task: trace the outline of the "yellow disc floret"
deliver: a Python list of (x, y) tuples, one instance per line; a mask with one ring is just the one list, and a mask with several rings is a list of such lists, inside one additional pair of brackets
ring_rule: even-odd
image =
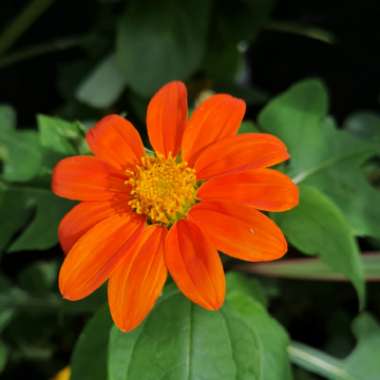
[(133, 172), (128, 172), (130, 178), (125, 182), (131, 186), (131, 199), (128, 203), (134, 211), (139, 214), (146, 215), (151, 223), (156, 223), (170, 225), (185, 216), (191, 207), (196, 201), (196, 197), (197, 183), (194, 169), (188, 167), (187, 163), (183, 161), (179, 161), (170, 155), (167, 159), (158, 154), (155, 156), (144, 156), (141, 160), (141, 165), (137, 166)]

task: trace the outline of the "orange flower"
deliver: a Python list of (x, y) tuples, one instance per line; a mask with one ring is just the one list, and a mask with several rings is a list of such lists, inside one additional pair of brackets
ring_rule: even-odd
[(163, 86), (150, 101), (147, 112), (147, 131), (155, 154), (146, 153), (139, 134), (130, 122), (117, 115), (106, 116), (87, 133), (87, 141), (94, 156), (73, 156), (60, 161), (54, 169), (52, 187), (56, 195), (81, 202), (64, 217), (59, 227), (59, 238), (64, 251), (68, 253), (59, 273), (59, 288), (65, 299), (78, 300), (87, 296), (108, 280), (108, 296), (111, 313), (116, 324), (121, 330), (128, 331), (136, 327), (148, 314), (161, 292), (169, 272), (179, 288), (189, 299), (210, 311), (222, 307), (225, 291), (225, 281), (223, 267), (217, 250), (239, 259), (251, 261), (269, 261), (282, 257), (287, 249), (287, 244), (281, 231), (273, 221), (259, 211), (286, 211), (298, 203), (298, 189), (288, 177), (267, 167), (288, 159), (288, 153), (283, 143), (273, 135), (252, 133), (236, 135), (245, 112), (245, 102), (223, 93), (209, 97), (187, 118), (187, 94), (185, 84), (175, 81)]

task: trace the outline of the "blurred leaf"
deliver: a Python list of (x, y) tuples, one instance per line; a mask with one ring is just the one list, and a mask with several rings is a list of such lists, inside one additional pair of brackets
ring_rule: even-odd
[(35, 177), (40, 171), (42, 163), (42, 151), (36, 131), (22, 131), (10, 130), (0, 134), (0, 146), (2, 153), (0, 157), (4, 157), (3, 179), (8, 181), (21, 182), (30, 180)]
[(281, 138), (287, 145), (291, 155), (291, 160), (288, 167), (288, 174), (292, 176), (297, 183), (303, 182), (315, 186), (329, 196), (339, 206), (351, 225), (356, 235), (368, 235), (380, 238), (380, 193), (370, 186), (364, 175), (362, 168), (363, 163), (378, 152), (378, 146), (363, 141), (354, 137), (346, 131), (337, 130), (332, 119), (326, 119), (328, 104), (327, 93), (323, 85), (318, 80), (307, 80), (292, 86), (289, 90), (272, 100), (259, 115), (259, 123), (265, 132), (273, 133)]
[(350, 227), (342, 213), (336, 205), (327, 197), (315, 188), (307, 186), (300, 186), (300, 201), (299, 206), (288, 212), (275, 215), (276, 221), (284, 232), (291, 243), (302, 252), (312, 255), (319, 255), (321, 259), (334, 270), (347, 276), (352, 282), (358, 294), (361, 306), (364, 306), (365, 299), (364, 274), (360, 259), (360, 254), (355, 240), (351, 232)]
[(14, 110), (11, 106), (4, 104), (0, 104), (0, 132), (7, 131), (15, 129), (16, 125), (16, 114)]
[(69, 122), (59, 118), (42, 115), (38, 115), (37, 121), (38, 121), (39, 136), (41, 145), (50, 150), (65, 155), (72, 155), (76, 153), (76, 150), (73, 145), (73, 141), (77, 140), (81, 137), (81, 133), (78, 124)]
[[(239, 69), (244, 61), (244, 55), (245, 51), (256, 36), (260, 29), (268, 19), (273, 8), (274, 0), (236, 0), (232, 2), (228, 0), (219, 0), (217, 5), (214, 9), (212, 23), (210, 29), (207, 48), (204, 63), (208, 78), (221, 83), (236, 81)], [(246, 47), (242, 48), (243, 43)]]
[[(8, 324), (11, 320), (14, 314), (14, 310), (12, 307), (8, 307), (5, 305), (1, 305), (0, 310), (0, 333), (6, 328)], [(2, 296), (8, 294), (10, 289), (11, 289), (11, 283), (4, 276), (0, 275), (0, 303), (1, 303)]]
[(127, 83), (138, 94), (148, 97), (163, 84), (174, 79), (185, 80), (199, 68), (204, 55), (206, 37), (208, 29), (210, 0), (197, 0), (190, 2), (180, 2), (173, 0), (162, 0), (158, 8), (153, 0), (132, 0), (127, 3), (126, 12), (119, 26), (117, 40), (117, 59), (124, 73)]
[(253, 122), (248, 120), (249, 121), (244, 121), (242, 122), (238, 132), (239, 134), (244, 133), (256, 133), (260, 132), (256, 127), (254, 123)]
[(380, 361), (378, 360), (380, 356), (380, 327), (370, 314), (364, 313), (357, 317), (353, 324), (353, 330), (358, 340), (357, 345), (353, 351), (346, 359), (342, 360), (336, 359), (322, 352), (301, 343), (293, 342), (289, 348), (289, 354), (293, 363), (319, 375), (332, 380), (377, 380), (380, 372)]
[(31, 212), (30, 206), (24, 197), (18, 197), (16, 193), (4, 186), (0, 186), (0, 212), (1, 216), (0, 221), (0, 228), (1, 232), (0, 237), (0, 253), (4, 250), (18, 230), (26, 223)]
[(8, 356), (8, 351), (5, 345), (0, 340), (0, 373), (2, 372), (6, 364)]
[(357, 112), (352, 114), (345, 120), (344, 124), (344, 128), (352, 133), (359, 138), (365, 139), (374, 142), (380, 143), (380, 116), (374, 112), (366, 111), (361, 112)]
[(110, 331), (112, 325), (112, 321), (109, 314), (107, 306), (103, 306), (86, 325), (79, 338), (74, 349), (71, 360), (71, 375), (70, 380), (103, 380), (107, 379), (107, 349)]
[(43, 295), (49, 293), (52, 289), (57, 277), (57, 273), (58, 267), (57, 262), (35, 262), (30, 265), (19, 274), (18, 279), (19, 286), (34, 295)]
[(205, 379), (210, 380), (222, 378), (226, 380), (286, 380), (291, 378), (286, 351), (287, 336), (274, 320), (270, 318), (262, 306), (246, 295), (236, 291), (221, 312), (210, 312), (200, 308), (189, 301), (176, 290), (169, 290), (158, 302), (153, 311), (139, 328), (130, 333), (124, 334), (115, 327), (112, 328), (109, 350), (109, 380), (159, 379), (163, 380), (176, 379)]
[[(2, 232), (0, 240), (0, 249), (4, 249), (8, 244), (17, 231), (24, 227), (23, 231), (11, 245), (8, 251), (29, 250), (38, 249), (40, 250), (49, 248), (57, 243), (57, 231), (58, 225), (63, 216), (74, 203), (54, 196), (49, 189), (41, 187), (8, 185), (4, 185), (0, 187), (0, 211), (2, 216), (0, 224), (2, 228)], [(34, 216), (29, 225), (25, 229), (25, 224), (34, 211)]]
[(118, 98), (120, 96), (126, 85), (126, 79), (120, 70), (116, 63), (114, 55), (109, 55), (98, 64), (80, 84), (77, 90), (76, 96), (78, 100), (90, 106), (97, 108), (106, 108), (112, 105)]
[[(303, 258), (301, 259), (292, 259), (277, 261), (269, 263), (246, 263), (238, 265), (239, 270), (250, 273), (255, 273), (266, 276), (294, 279), (307, 280), (336, 281), (344, 281), (348, 278), (321, 260), (316, 258)], [(364, 275), (366, 281), (380, 281), (380, 254), (363, 254), (359, 256), (362, 263)]]
[(344, 367), (349, 374), (354, 378), (360, 380), (376, 380), (379, 378), (380, 370), (380, 327), (378, 323), (370, 314), (365, 313), (356, 318), (353, 324), (353, 330), (358, 341), (354, 351), (344, 360)]
[(19, 199), (25, 198), (32, 205), (35, 212), (34, 218), (28, 226), (24, 229), (22, 233), (11, 246), (9, 249), (10, 252), (24, 250), (40, 250), (47, 249), (55, 245), (58, 240), (57, 233), (58, 225), (64, 215), (72, 206), (73, 202), (57, 197), (48, 189), (42, 188), (17, 188), (13, 190)]

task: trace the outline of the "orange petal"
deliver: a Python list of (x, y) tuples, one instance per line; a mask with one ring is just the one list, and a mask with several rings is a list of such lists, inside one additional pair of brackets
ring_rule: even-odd
[(188, 215), (189, 219), (196, 223), (199, 227), (219, 250), (229, 255), (243, 260), (252, 261), (268, 261), (277, 259), (283, 256), (287, 250), (287, 244), (282, 232), (276, 224), (266, 216), (249, 206), (227, 202), (210, 202), (206, 201), (198, 204), (193, 207)]
[(198, 193), (198, 197), (203, 200), (221, 200), (247, 204), (264, 211), (285, 211), (295, 207), (298, 203), (298, 188), (287, 176), (277, 171), (269, 169), (258, 169), (256, 170), (249, 170), (237, 173), (216, 177), (210, 180), (200, 187)]
[(162, 87), (153, 97), (148, 105), (147, 114), (147, 128), (150, 142), (155, 151), (162, 154), (167, 157), (171, 151), (173, 157), (178, 154), (187, 118), (187, 91), (185, 85), (179, 81), (173, 81)]
[(64, 298), (71, 300), (76, 300), (84, 298), (101, 286), (108, 278), (111, 272), (128, 252), (131, 246), (142, 231), (144, 220), (135, 216), (134, 214), (121, 214), (119, 215), (114, 215), (97, 224), (77, 241), (67, 255), (60, 270), (59, 277), (59, 289)]
[(167, 277), (167, 271), (164, 259), (164, 243), (167, 230), (166, 228), (155, 226), (149, 226), (144, 231), (134, 246), (115, 271), (111, 275), (108, 285), (108, 298), (112, 317), (119, 329), (126, 332), (131, 330), (138, 326), (151, 310), (162, 291), (165, 282)]
[(227, 137), (235, 135), (240, 125), (245, 113), (245, 103), (244, 101), (225, 94), (219, 94), (208, 97), (193, 113), (185, 129), (182, 144), (182, 156), (191, 166), (201, 151), (209, 145)]
[(92, 152), (100, 159), (105, 161), (118, 170), (123, 170), (134, 166), (140, 162), (140, 158), (144, 155), (144, 147), (139, 134), (132, 124), (121, 116), (113, 114), (105, 117), (98, 122), (95, 126), (88, 131), (86, 139)]
[(117, 200), (98, 202), (82, 202), (71, 209), (64, 217), (61, 221), (58, 230), (58, 235), (60, 243), (65, 253), (67, 253), (78, 239), (99, 222), (117, 213), (123, 212), (127, 212), (128, 208), (128, 197), (122, 197)]
[(96, 201), (108, 200), (118, 193), (124, 193), (128, 190), (124, 183), (125, 179), (123, 175), (112, 168), (106, 163), (94, 157), (88, 156), (73, 156), (62, 160), (54, 167), (52, 178), (52, 190), (56, 195), (73, 200)]
[(185, 220), (181, 220), (174, 225), (169, 231), (166, 242), (165, 255), (166, 264), (170, 273), (180, 290), (192, 301), (209, 310), (216, 310), (221, 307), (224, 301), (225, 287), (225, 278), (222, 263), (216, 250), (213, 246), (206, 238), (200, 229), (192, 222)]
[(215, 176), (243, 170), (263, 168), (277, 164), (288, 159), (289, 157), (285, 144), (275, 136), (269, 134), (259, 133), (249, 133), (227, 138), (217, 142), (201, 152), (194, 164), (198, 179), (207, 179)]

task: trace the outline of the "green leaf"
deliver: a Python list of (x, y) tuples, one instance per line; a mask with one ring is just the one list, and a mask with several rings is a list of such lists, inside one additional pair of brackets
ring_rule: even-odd
[(16, 114), (14, 110), (11, 106), (5, 104), (1, 104), (0, 107), (0, 132), (8, 131), (11, 130), (15, 129), (16, 125)]
[(73, 145), (73, 142), (81, 137), (80, 129), (77, 123), (68, 122), (59, 118), (42, 115), (38, 115), (37, 119), (38, 123), (39, 135), (40, 142), (42, 146), (52, 151), (60, 154), (60, 158), (63, 155), (72, 155), (76, 153), (76, 150)]
[(81, 334), (75, 346), (71, 360), (71, 380), (103, 380), (107, 379), (107, 349), (112, 321), (109, 314), (107, 306), (103, 306), (87, 324)]
[[(290, 380), (293, 378), (289, 363), (287, 351), (289, 340), (285, 331), (266, 311), (262, 305), (242, 293), (233, 292), (229, 295), (227, 304), (223, 312), (227, 321), (235, 318), (235, 326), (240, 330), (241, 334), (238, 334), (236, 330), (230, 332), (231, 341), (237, 366), (237, 379), (242, 380)], [(253, 347), (255, 347), (255, 353), (251, 352)]]
[(42, 151), (36, 131), (17, 131), (10, 130), (0, 134), (0, 147), (2, 152), (0, 157), (4, 159), (3, 179), (8, 181), (21, 182), (30, 180), (37, 176), (40, 171), (42, 163)]
[[(3, 230), (0, 238), (0, 251), (7, 247), (16, 233), (23, 228), (23, 231), (11, 245), (8, 251), (29, 250), (41, 250), (49, 248), (57, 243), (57, 230), (59, 222), (72, 205), (72, 202), (54, 196), (49, 189), (41, 187), (13, 185), (4, 185), (0, 187), (0, 210), (2, 217), (0, 223), (0, 228)], [(34, 217), (26, 227), (25, 224), (34, 212)]]
[(42, 250), (47, 249), (55, 245), (58, 240), (57, 233), (58, 225), (64, 215), (72, 206), (73, 202), (56, 197), (49, 189), (41, 188), (27, 188), (16, 188), (13, 190), (21, 200), (23, 198), (32, 206), (35, 211), (35, 217), (28, 226), (10, 247), (9, 252), (24, 250)]
[(228, 273), (226, 277), (227, 281), (227, 287), (229, 296), (235, 292), (243, 293), (253, 298), (258, 302), (264, 306), (267, 306), (267, 299), (263, 289), (261, 285), (256, 279), (235, 271), (233, 271)]
[(76, 95), (77, 99), (90, 106), (97, 108), (106, 108), (112, 105), (118, 98), (120, 96), (126, 85), (126, 79), (116, 63), (115, 57), (113, 54), (108, 56), (99, 63), (80, 84), (77, 90)]
[(352, 235), (350, 227), (341, 211), (331, 200), (315, 188), (304, 185), (300, 187), (300, 201), (299, 206), (288, 212), (276, 215), (276, 220), (284, 232), (291, 243), (301, 251), (307, 254), (320, 256), (321, 260), (334, 270), (347, 276), (352, 282), (357, 292), (361, 305), (364, 305), (365, 299), (365, 290), (363, 269), (360, 258), (360, 254), (355, 240)]
[(236, 291), (221, 312), (211, 312), (200, 308), (189, 301), (176, 290), (169, 290), (159, 301), (147, 319), (138, 329), (126, 334), (119, 331), (116, 327), (112, 329), (109, 348), (109, 380), (159, 379), (164, 380), (199, 379), (250, 380), (286, 380), (291, 378), (286, 351), (287, 337), (281, 328), (268, 315), (263, 307), (246, 295)]
[(8, 245), (12, 238), (21, 227), (26, 223), (31, 212), (30, 206), (26, 198), (18, 196), (11, 190), (3, 186), (0, 186), (0, 212), (1, 216), (0, 221), (0, 228), (1, 232), (0, 237), (0, 252), (2, 252)]
[(327, 93), (322, 83), (316, 80), (307, 80), (292, 86), (289, 90), (272, 100), (259, 115), (259, 124), (264, 131), (275, 134), (281, 138), (287, 145), (291, 156), (291, 160), (288, 166), (288, 174), (292, 176), (297, 183), (303, 182), (315, 186), (326, 194), (339, 206), (351, 225), (355, 234), (380, 237), (380, 231), (378, 227), (380, 220), (380, 193), (370, 186), (364, 175), (362, 168), (363, 163), (377, 153), (379, 147), (356, 138), (351, 134), (336, 128), (332, 119), (327, 119), (328, 103)]
[(380, 116), (373, 112), (365, 111), (357, 112), (352, 114), (345, 120), (344, 124), (344, 128), (349, 131), (356, 136), (360, 138), (374, 142), (380, 143)]
[(350, 373), (354, 379), (363, 380), (376, 380), (379, 378), (380, 370), (380, 327), (377, 321), (370, 315), (366, 313), (362, 313), (353, 323), (353, 330), (358, 341), (354, 351), (345, 359), (344, 367), (348, 373)]
[(126, 12), (119, 26), (117, 40), (117, 59), (123, 71), (128, 85), (138, 94), (148, 97), (163, 84), (174, 79), (186, 79), (199, 68), (203, 57), (208, 26), (210, 0), (197, 0), (190, 2), (180, 2), (173, 0), (164, 0), (160, 2), (160, 6), (156, 7), (154, 1), (144, 0), (133, 0), (128, 2)]

